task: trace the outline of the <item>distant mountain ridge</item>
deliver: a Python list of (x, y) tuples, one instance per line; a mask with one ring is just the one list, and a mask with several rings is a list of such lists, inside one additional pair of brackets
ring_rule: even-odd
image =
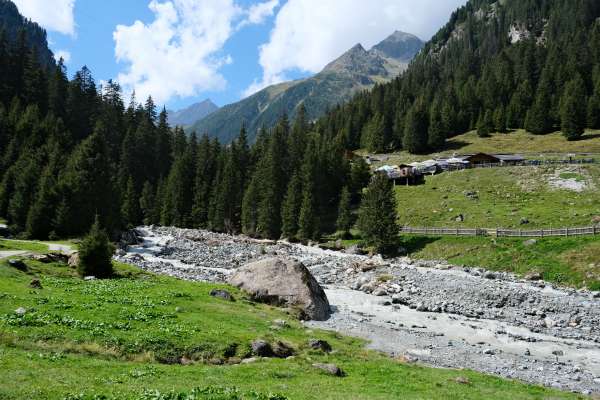
[(368, 51), (362, 45), (357, 44), (337, 59), (328, 64), (321, 72), (309, 78), (272, 85), (239, 102), (225, 106), (189, 127), (188, 131), (219, 138), (224, 143), (230, 142), (238, 135), (241, 125), (245, 122), (250, 140), (252, 140), (261, 126), (271, 127), (284, 112), (293, 119), (299, 107), (303, 103), (308, 119), (315, 119), (321, 116), (330, 108), (349, 99), (359, 91), (372, 88), (375, 84), (388, 82), (405, 70), (412, 59), (425, 44), (417, 37), (407, 33), (397, 31)]
[(168, 120), (171, 126), (188, 126), (204, 118), (220, 108), (209, 99), (204, 100), (204, 101), (193, 104), (184, 109), (177, 111), (168, 110)]

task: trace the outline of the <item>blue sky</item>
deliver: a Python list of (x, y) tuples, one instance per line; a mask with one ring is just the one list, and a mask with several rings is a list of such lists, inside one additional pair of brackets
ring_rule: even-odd
[(139, 100), (149, 94), (171, 109), (178, 109), (208, 97), (220, 106), (236, 101), (267, 85), (316, 73), (329, 62), (358, 42), (368, 48), (382, 40), (396, 29), (414, 33), (426, 41), (447, 21), (451, 12), (467, 1), (462, 0), (378, 0), (374, 3), (361, 0), (56, 0), (14, 0), (22, 13), (46, 28), (51, 48), (56, 54), (65, 54), (70, 75), (85, 64), (91, 69), (97, 82), (113, 79), (119, 80), (126, 94), (135, 89)]

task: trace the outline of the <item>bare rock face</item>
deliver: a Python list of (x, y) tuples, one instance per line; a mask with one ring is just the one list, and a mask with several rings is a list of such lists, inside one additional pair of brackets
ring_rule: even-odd
[(278, 306), (295, 307), (302, 310), (302, 319), (322, 321), (327, 320), (330, 314), (330, 306), (325, 293), (316, 280), (305, 266), (301, 263), (279, 258), (272, 258), (250, 263), (239, 269), (231, 278), (229, 283), (247, 292), (253, 300)]

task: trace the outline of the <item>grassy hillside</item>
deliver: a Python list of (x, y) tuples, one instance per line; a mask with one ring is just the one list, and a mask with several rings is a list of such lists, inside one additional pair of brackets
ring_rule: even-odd
[[(396, 188), (398, 205), (399, 221), (402, 225), (415, 226), (440, 227), (505, 228), (528, 229), (573, 226), (589, 226), (600, 214), (600, 165), (581, 166), (514, 167), (457, 171), (426, 177), (426, 184), (408, 187), (402, 186)], [(582, 185), (583, 189), (580, 193), (567, 188), (573, 185)], [(459, 214), (465, 218), (463, 222), (456, 221)]]
[[(207, 292), (218, 285), (186, 282), (147, 274), (123, 265), (116, 266), (120, 277), (109, 281), (83, 281), (74, 277), (72, 269), (56, 264), (45, 265), (28, 261), (29, 273), (18, 272), (0, 261), (0, 366), (3, 378), (0, 382), (0, 398), (61, 399), (70, 393), (70, 399), (96, 398), (101, 394), (123, 398), (163, 399), (156, 394), (140, 396), (147, 389), (188, 393), (195, 387), (203, 387), (195, 399), (314, 399), (317, 392), (320, 399), (506, 399), (570, 399), (578, 396), (486, 376), (468, 371), (433, 369), (403, 363), (363, 349), (363, 342), (329, 333), (305, 329), (282, 310), (246, 301), (238, 291), (229, 288), (238, 301), (228, 302), (210, 297)], [(293, 359), (270, 359), (248, 364), (237, 364), (249, 351), (249, 343), (256, 338), (284, 341), (294, 347), (297, 353)], [(334, 362), (348, 374), (343, 378), (330, 377), (312, 368), (314, 362)], [(307, 342), (311, 338), (324, 339), (331, 343), (335, 352), (328, 354), (308, 349)], [(28, 286), (33, 277), (40, 277), (43, 289), (35, 291)], [(287, 319), (289, 327), (272, 328), (275, 319)], [(28, 310), (23, 316), (17, 315), (14, 310), (21, 306)], [(217, 386), (237, 387), (239, 391), (214, 389)], [(456, 377), (467, 377), (469, 384), (458, 383)], [(184, 356), (187, 365), (175, 363)], [(282, 393), (279, 397), (267, 393)]]
[(515, 153), (527, 155), (531, 158), (541, 159), (546, 158), (551, 159), (559, 157), (567, 153), (600, 153), (600, 131), (589, 131), (578, 141), (567, 141), (560, 132), (544, 135), (534, 135), (521, 130), (505, 134), (496, 133), (487, 138), (480, 138), (475, 131), (454, 137), (448, 140), (444, 150), (440, 152), (426, 155), (412, 155), (404, 151), (390, 154), (385, 162), (378, 164), (411, 162), (445, 156), (450, 156), (455, 153), (466, 154), (482, 152), (487, 153)]

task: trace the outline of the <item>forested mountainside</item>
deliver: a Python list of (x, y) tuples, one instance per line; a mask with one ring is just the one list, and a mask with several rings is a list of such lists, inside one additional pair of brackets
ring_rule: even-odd
[(263, 129), (254, 145), (250, 148), (245, 131), (230, 145), (224, 146), (216, 139), (186, 135), (182, 129), (169, 127), (166, 109), (159, 113), (150, 97), (142, 104), (133, 99), (125, 106), (119, 85), (110, 81), (99, 90), (88, 68), (84, 67), (69, 81), (63, 64), (42, 67), (24, 46), (31, 47), (27, 41), (1, 45), (0, 66), (10, 72), (0, 74), (0, 217), (5, 218), (14, 233), (23, 237), (39, 238), (74, 237), (88, 232), (97, 215), (103, 228), (115, 235), (122, 229), (144, 223), (203, 228), (227, 232), (241, 232), (264, 237), (277, 238), (284, 232), (288, 237), (317, 238), (323, 230), (334, 230), (339, 197), (345, 185), (356, 198), (370, 176), (368, 168), (361, 162), (352, 167), (344, 156), (344, 150), (340, 144), (314, 132), (319, 131), (305, 119), (303, 108), (292, 125), (284, 117), (269, 131)]
[(480, 135), (484, 136), (491, 131), (504, 132), (508, 129), (524, 128), (535, 134), (543, 134), (561, 129), (568, 138), (577, 139), (585, 127), (600, 128), (600, 2), (593, 0), (472, 0), (452, 15), (448, 24), (440, 30), (417, 56), (406, 72), (392, 82), (356, 96), (353, 101), (330, 112), (323, 122), (331, 135), (341, 134), (349, 149), (365, 147), (372, 151), (405, 149), (413, 153), (424, 153), (441, 148), (446, 138), (477, 128)]
[(410, 61), (422, 48), (423, 42), (413, 35), (397, 31), (367, 52), (359, 43), (328, 65), (318, 74), (311, 78), (278, 84), (266, 88), (251, 96), (236, 103), (225, 106), (218, 111), (199, 121), (187, 130), (201, 134), (207, 133), (212, 137), (217, 137), (221, 142), (226, 143), (234, 139), (242, 123), (245, 123), (250, 140), (253, 141), (262, 126), (272, 127), (284, 113), (293, 119), (303, 104), (308, 119), (313, 120), (323, 115), (328, 109), (348, 100), (359, 91), (372, 88), (375, 84), (389, 81), (406, 69)]
[(8, 0), (0, 0), (0, 46), (5, 46), (9, 43), (17, 43), (21, 47), (22, 55), (26, 54), (25, 50), (25, 43), (27, 43), (27, 48), (34, 49), (38, 54), (38, 61), (45, 66), (50, 66), (54, 60), (53, 53), (48, 49), (46, 33), (44, 29), (37, 24), (26, 19), (20, 15), (15, 4)]
[(178, 111), (173, 111), (169, 110), (167, 111), (169, 123), (174, 126), (188, 126), (204, 118), (219, 109), (211, 100), (208, 99), (201, 102), (195, 103), (185, 108)]
[(181, 128), (170, 129), (165, 109), (159, 115), (151, 98), (140, 104), (134, 98), (125, 107), (119, 86), (110, 81), (99, 91), (88, 68), (82, 68), (69, 82), (62, 64), (42, 69), (32, 56), (24, 63), (22, 47), (18, 43), (0, 47), (2, 68), (11, 68), (11, 75), (0, 74), (0, 85), (4, 90), (0, 106), (0, 217), (5, 217), (15, 233), (36, 238), (75, 236), (86, 232), (98, 214), (103, 227), (112, 232), (143, 223), (202, 228), (269, 238), (285, 237), (309, 240), (336, 229), (336, 215), (347, 215), (348, 208), (360, 202), (362, 189), (370, 180), (369, 169), (362, 160), (348, 162), (347, 151), (362, 146), (378, 150), (401, 146), (416, 153), (440, 146), (447, 136), (478, 126), (481, 130), (525, 126), (539, 134), (561, 127), (567, 133), (576, 135), (584, 125), (596, 126), (600, 73), (600, 24), (597, 19), (600, 5), (591, 0), (507, 0), (501, 3), (473, 0), (451, 16), (451, 22), (439, 32), (400, 78), (357, 96), (348, 104), (337, 108), (313, 124), (302, 105), (292, 123), (283, 115), (271, 129), (261, 129), (253, 146), (244, 128), (230, 145), (221, 145), (217, 139), (185, 134)]

